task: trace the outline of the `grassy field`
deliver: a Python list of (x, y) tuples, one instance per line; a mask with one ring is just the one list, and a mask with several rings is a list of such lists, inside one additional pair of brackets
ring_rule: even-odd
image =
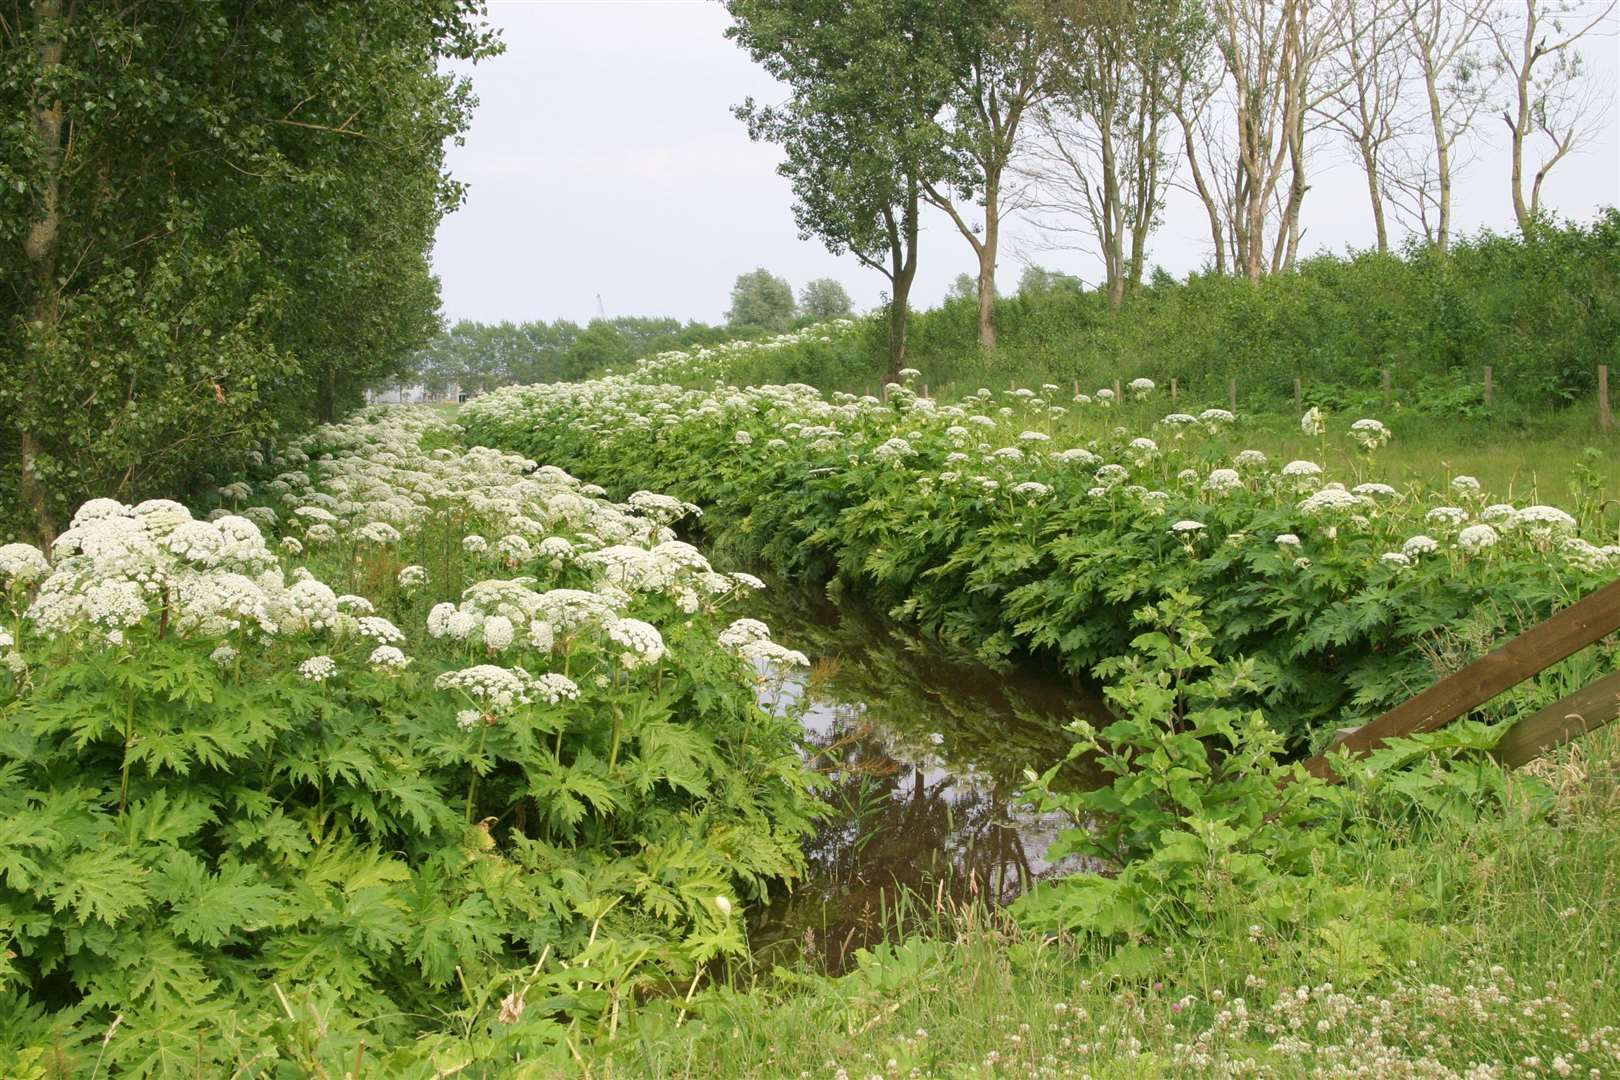
[(1471, 821), (1430, 817), (1391, 822), (1370, 809), (1355, 848), (1368, 898), (1393, 885), (1409, 899), (1404, 912), (1377, 905), (1347, 909), (1337, 933), (1294, 937), (1231, 924), (1197, 940), (1116, 950), (1032, 935), (980, 909), (937, 907), (918, 897), (904, 913), (931, 928), (868, 954), (859, 970), (837, 980), (801, 970), (744, 972), (731, 988), (699, 995), (696, 1017), (679, 1028), (646, 1029), (618, 1046), (592, 1075), (651, 1077), (1014, 1077), (1349, 1076), (1404, 1077), (1611, 1076), (1620, 1070), (1620, 1000), (1613, 991), (1620, 963), (1613, 913), (1620, 902), (1620, 868), (1611, 857), (1620, 836), (1620, 739), (1608, 728), (1534, 766), (1511, 782), (1506, 810)]

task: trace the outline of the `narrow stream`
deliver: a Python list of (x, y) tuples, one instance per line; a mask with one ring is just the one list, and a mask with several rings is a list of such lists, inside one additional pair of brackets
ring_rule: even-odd
[[(755, 953), (765, 963), (800, 960), (838, 972), (851, 963), (854, 951), (881, 939), (902, 891), (934, 900), (1008, 902), (1041, 878), (1087, 869), (1078, 856), (1051, 863), (1044, 854), (1068, 819), (1021, 809), (1014, 798), (1026, 766), (1042, 770), (1065, 755), (1073, 739), (1062, 728), (1075, 715), (1106, 722), (1107, 713), (1098, 697), (1077, 686), (1012, 670), (995, 671), (846, 604), (839, 606), (777, 584), (763, 594), (757, 614), (771, 626), (774, 639), (808, 654), (811, 671), (796, 673), (763, 700), (768, 708), (800, 714), (813, 752), (810, 762), (829, 781), (820, 795), (834, 810), (806, 846), (809, 874), (793, 893), (761, 912), (749, 930)], [(1083, 785), (1092, 775), (1078, 767), (1066, 782)]]

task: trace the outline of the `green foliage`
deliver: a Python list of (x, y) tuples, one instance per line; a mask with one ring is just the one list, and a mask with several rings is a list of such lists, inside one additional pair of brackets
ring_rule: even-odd
[(822, 321), (850, 316), (852, 309), (852, 302), (847, 292), (837, 280), (830, 278), (819, 278), (808, 281), (801, 291), (799, 301), (799, 311), (802, 316), (813, 321)]
[(243, 460), (260, 440), (352, 401), (367, 382), (392, 369), (436, 329), (437, 288), (426, 258), (437, 222), (460, 201), (462, 188), (443, 174), (444, 144), (465, 128), (472, 102), (466, 80), (440, 74), (441, 61), (486, 56), (495, 49), (474, 0), (442, 0), (410, 5), (245, 4), (224, 0), (132, 5), (87, 5), (34, 0), (13, 13), (0, 40), (0, 95), (7, 132), (0, 149), (0, 391), (3, 530), (47, 531), (89, 494), (171, 495)]
[[(909, 359), (936, 387), (1054, 383), (1089, 388), (1145, 375), (1165, 387), (1173, 377), (1192, 400), (1224, 401), (1228, 378), (1238, 379), (1240, 403), (1247, 412), (1292, 404), (1293, 380), (1301, 377), (1308, 402), (1347, 410), (1382, 407), (1381, 371), (1390, 370), (1399, 407), (1448, 420), (1486, 415), (1482, 387), (1483, 366), (1494, 367), (1497, 416), (1539, 414), (1593, 391), (1598, 363), (1620, 363), (1620, 212), (1608, 210), (1589, 223), (1548, 227), (1529, 240), (1485, 232), (1456, 241), (1448, 254), (1416, 245), (1403, 254), (1318, 255), (1258, 283), (1205, 272), (1180, 282), (1157, 280), (1127, 295), (1119, 311), (1110, 311), (1105, 291), (1032, 286), (997, 302), (998, 351), (990, 363), (977, 355), (975, 311), (952, 302), (912, 317)], [(885, 354), (882, 328), (874, 326), (868, 340), (871, 367), (879, 367)]]
[[(430, 605), (491, 572), (516, 575), (505, 589), (593, 589), (589, 564), (465, 551), (460, 538), (475, 529), (501, 536), (504, 512), (481, 488), (442, 491), (396, 544), (310, 541), (302, 569), (365, 592), (376, 613), (405, 630), (410, 665), (384, 666), (347, 613), (336, 630), (182, 627), (177, 600), (112, 636), (90, 624), (47, 638), (29, 613), (38, 583), (0, 582), (0, 799), (0, 1073), (25, 1076), (28, 1048), (49, 1048), (50, 1075), (86, 1074), (98, 1056), (102, 1075), (263, 1073), (277, 1061), (311, 1076), (352, 1070), (359, 1045), (394, 1048), (387, 1074), (432, 1076), (449, 1059), (491, 1070), (520, 1057), (546, 1076), (632, 1015), (639, 997), (686, 985), (713, 960), (743, 952), (742, 909), (802, 872), (799, 844), (815, 811), (792, 717), (768, 714), (756, 704), (754, 668), (715, 644), (724, 596), (688, 612), (669, 596), (642, 594), (634, 611), (662, 628), (662, 657), (631, 670), (606, 635), (566, 634), (552, 655), (524, 640), (502, 654), (421, 632)], [(317, 430), (306, 449), (269, 463), (260, 492), (296, 539), (297, 508), (347, 489), (343, 475), (403, 462), (418, 477), (457, 458), (449, 448), (430, 456), (366, 423)], [(468, 699), (435, 679), (481, 659), (571, 675), (574, 695), (466, 717)], [(407, 559), (431, 568), (431, 584), (401, 587), (394, 576)], [(314, 683), (298, 667), (314, 652), (334, 660), (336, 673)], [(300, 460), (324, 490), (288, 488)], [(560, 517), (551, 532), (590, 550)]]
[(775, 331), (786, 331), (791, 325), (797, 312), (791, 285), (784, 279), (773, 275), (762, 266), (754, 270), (739, 275), (731, 291), (731, 305), (726, 316), (728, 325), (735, 327), (755, 327)]
[[(1258, 713), (1233, 706), (1241, 690), (1254, 690), (1252, 661), (1218, 663), (1209, 648), (1213, 638), (1195, 598), (1172, 591), (1164, 602), (1137, 611), (1133, 620), (1141, 628), (1129, 655), (1100, 665), (1097, 675), (1111, 682), (1105, 695), (1120, 718), (1099, 730), (1083, 719), (1069, 725), (1078, 738), (1065, 760), (1029, 777), (1042, 810), (1064, 810), (1078, 825), (1059, 839), (1047, 858), (1079, 852), (1118, 872), (1073, 876), (1025, 895), (1014, 909), (1028, 924), (1130, 940), (1198, 937), (1256, 920), (1298, 921), (1305, 891), (1332, 849), (1327, 836), (1311, 828), (1326, 797), (1322, 783), (1279, 761), (1285, 742)], [(1092, 755), (1111, 783), (1094, 790), (1064, 793), (1052, 787), (1064, 763)]]

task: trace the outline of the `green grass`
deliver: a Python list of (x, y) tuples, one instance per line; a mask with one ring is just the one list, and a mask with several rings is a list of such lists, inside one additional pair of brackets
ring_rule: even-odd
[(1374, 822), (1355, 850), (1368, 896), (1394, 887), (1427, 913), (1400, 925), (1377, 906), (1348, 913), (1342, 935), (1301, 940), (1231, 925), (1193, 943), (1148, 942), (1120, 951), (1028, 935), (1000, 916), (914, 899), (900, 917), (930, 928), (869, 955), (857, 971), (838, 979), (800, 971), (757, 971), (697, 998), (694, 1016), (680, 1027), (642, 1027), (589, 1070), (593, 1075), (630, 1077), (1138, 1077), (1366, 1075), (1382, 1077), (1467, 1075), (1472, 1066), (1496, 1067), (1480, 1076), (1607, 1076), (1620, 1070), (1619, 926), (1620, 866), (1611, 858), (1620, 838), (1620, 734), (1611, 727), (1531, 768), (1505, 814), (1475, 822)]

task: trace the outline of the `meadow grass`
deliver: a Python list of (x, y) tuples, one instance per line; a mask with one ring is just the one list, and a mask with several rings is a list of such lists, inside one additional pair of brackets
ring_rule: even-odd
[(1368, 898), (1392, 888), (1419, 898), (1427, 915), (1390, 927), (1391, 914), (1375, 905), (1347, 913), (1342, 932), (1297, 939), (1261, 931), (1238, 917), (1199, 940), (1115, 948), (1025, 933), (1003, 915), (915, 896), (889, 915), (913, 931), (865, 955), (859, 968), (839, 979), (801, 970), (749, 971), (695, 999), (693, 1016), (679, 1028), (645, 1031), (616, 1044), (592, 1075), (651, 1077), (1141, 1077), (1362, 1075), (1384, 1077), (1610, 1076), (1620, 1070), (1620, 995), (1616, 995), (1620, 867), (1613, 858), (1620, 832), (1620, 731), (1596, 731), (1515, 777), (1507, 811), (1476, 820), (1374, 820), (1351, 843)]

